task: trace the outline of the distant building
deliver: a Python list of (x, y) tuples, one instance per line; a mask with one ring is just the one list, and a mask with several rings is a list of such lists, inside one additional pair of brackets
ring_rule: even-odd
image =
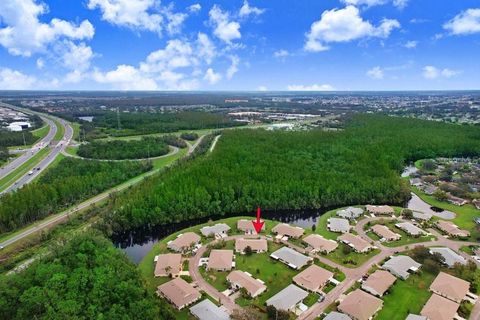
[(370, 243), (364, 240), (360, 237), (349, 233), (346, 233), (336, 238), (340, 241), (354, 249), (354, 251), (361, 253), (365, 253), (373, 249), (373, 246), (370, 245)]
[(303, 299), (304, 299), (308, 296), (308, 292), (300, 288), (293, 284), (290, 285), (266, 301), (266, 306), (272, 306), (279, 310), (289, 311), (295, 313), (298, 305), (302, 303)]
[(209, 270), (223, 271), (227, 271), (231, 270), (234, 266), (234, 262), (233, 261), (234, 257), (233, 250), (211, 250), (209, 258), (206, 269)]
[(432, 214), (428, 213), (425, 213), (417, 211), (413, 211), (413, 218), (417, 220), (423, 221), (427, 221), (431, 219), (432, 218)]
[(383, 304), (382, 300), (367, 293), (359, 289), (356, 289), (347, 295), (340, 303), (337, 308), (341, 312), (348, 315), (353, 319), (360, 320), (368, 320), (373, 318), (376, 313), (382, 309)]
[(417, 273), (421, 265), (408, 256), (400, 255), (398, 256), (392, 256), (389, 260), (385, 262), (382, 268), (388, 271), (397, 277), (401, 278), (401, 279), (405, 280), (409, 277), (410, 273)]
[(179, 277), (170, 281), (159, 286), (157, 290), (157, 293), (173, 304), (179, 310), (193, 303), (201, 298), (200, 292), (184, 280)]
[(360, 208), (352, 207), (348, 207), (348, 208), (340, 210), (339, 209), (336, 213), (339, 217), (351, 220), (356, 219), (357, 219), (362, 215), (364, 210)]
[(371, 227), (372, 232), (379, 236), (379, 237), (385, 241), (395, 241), (400, 239), (401, 237), (402, 236), (392, 231), (386, 226), (378, 224), (377, 224)]
[(268, 249), (267, 239), (236, 239), (235, 244), (235, 251), (239, 253), (245, 253), (245, 248), (250, 247), (252, 251), (252, 252), (259, 253), (266, 252)]
[(167, 247), (171, 250), (183, 253), (188, 251), (194, 246), (199, 243), (201, 238), (196, 234), (192, 232), (188, 232), (184, 234), (179, 234), (176, 239), (167, 243)]
[(280, 236), (285, 236), (297, 239), (301, 237), (304, 233), (304, 229), (299, 227), (289, 225), (284, 223), (280, 223), (275, 226), (272, 230), (272, 232)]
[(335, 232), (346, 233), (350, 231), (351, 227), (348, 220), (347, 219), (339, 218), (329, 218), (328, 221), (327, 227), (330, 231)]
[(329, 280), (333, 278), (334, 274), (327, 270), (316, 265), (311, 265), (306, 269), (298, 274), (293, 278), (293, 282), (305, 289), (312, 292), (320, 292), (323, 288), (329, 281)]
[(427, 233), (423, 230), (419, 228), (410, 222), (403, 222), (395, 224), (395, 226), (404, 231), (408, 234), (416, 237), (426, 234)]
[(423, 181), (419, 178), (413, 178), (409, 180), (410, 184), (411, 185), (417, 187), (419, 187), (423, 185)]
[(451, 203), (458, 206), (462, 206), (468, 203), (469, 202), (465, 199), (451, 195), (449, 193), (447, 200)]
[(311, 234), (302, 239), (304, 243), (306, 243), (312, 252), (316, 252), (329, 253), (333, 251), (338, 247), (338, 243), (336, 241), (328, 239), (316, 234)]
[(370, 275), (366, 281), (362, 284), (361, 288), (366, 291), (378, 297), (382, 297), (387, 290), (393, 285), (396, 280), (395, 276), (386, 271), (382, 270), (377, 270), (372, 274)]
[(391, 206), (385, 205), (378, 206), (376, 205), (366, 205), (366, 209), (370, 214), (377, 215), (382, 215), (393, 216), (395, 212), (393, 208)]
[(450, 236), (455, 237), (465, 238), (470, 236), (470, 232), (459, 228), (456, 225), (449, 221), (442, 220), (438, 220), (436, 223), (437, 228), (446, 233)]
[(439, 248), (430, 248), (430, 253), (439, 253), (444, 259), (446, 265), (450, 268), (451, 268), (457, 263), (464, 265), (467, 263), (467, 260), (463, 257), (451, 249), (446, 247), (441, 247)]
[(208, 299), (206, 299), (193, 306), (189, 309), (191, 314), (196, 318), (200, 320), (230, 320), (230, 317), (225, 308), (216, 306), (215, 304)]
[(308, 257), (288, 247), (283, 247), (275, 251), (269, 256), (274, 259), (282, 262), (290, 267), (294, 269), (300, 269), (314, 259), (310, 258), (312, 257)]
[(435, 193), (438, 189), (439, 188), (434, 185), (430, 184), (424, 184), (420, 189), (426, 194), (431, 195)]
[[(251, 220), (241, 219), (237, 221), (237, 228), (239, 231), (243, 231), (244, 233), (248, 235), (253, 234), (257, 234), (257, 233), (255, 229)], [(265, 223), (264, 223), (261, 230), (264, 231), (265, 229)]]
[(22, 131), (27, 129), (31, 127), (31, 124), (28, 122), (12, 122), (8, 125), (7, 129), (14, 132)]
[(267, 289), (264, 283), (261, 281), (252, 277), (252, 275), (246, 272), (235, 270), (230, 273), (227, 277), (227, 281), (230, 283), (231, 287), (237, 289), (244, 288), (250, 297), (254, 298), (261, 294)]
[(226, 237), (230, 228), (227, 224), (221, 223), (210, 226), (206, 226), (200, 229), (201, 234), (206, 237), (214, 236), (219, 238)]
[(174, 254), (168, 253), (170, 254), (161, 254), (155, 257), (156, 263), (154, 273), (154, 277), (162, 277), (171, 275), (173, 278), (179, 275), (182, 269), (182, 258), (181, 254)]
[(474, 199), (473, 201), (472, 199), (472, 203), (476, 208), (476, 209), (480, 210), (480, 199)]

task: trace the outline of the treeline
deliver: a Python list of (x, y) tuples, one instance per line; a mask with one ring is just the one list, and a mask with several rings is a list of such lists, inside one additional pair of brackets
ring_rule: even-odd
[(114, 160), (135, 159), (141, 159), (161, 156), (166, 154), (170, 151), (168, 145), (184, 148), (187, 146), (185, 142), (176, 136), (168, 135), (169, 136), (155, 137), (145, 137), (139, 140), (129, 140), (95, 141), (85, 144), (80, 145), (78, 151), (78, 155), (85, 158)]
[(214, 151), (207, 157), (201, 157), (155, 177), (135, 187), (128, 193), (117, 198), (108, 211), (105, 221), (115, 230), (141, 226), (146, 224), (157, 225), (215, 215), (250, 212), (258, 205), (266, 210), (315, 209), (362, 203), (400, 204), (410, 197), (409, 186), (400, 178), (399, 173), (408, 161), (439, 156), (471, 156), (480, 154), (480, 129), (469, 126), (460, 126), (420, 120), (370, 115), (357, 115), (347, 121), (345, 130), (338, 132), (311, 131), (301, 132), (270, 132), (263, 130), (225, 130)]
[(43, 218), (52, 213), (87, 198), (98, 194), (110, 188), (151, 169), (151, 163), (145, 162), (114, 162), (98, 161), (64, 158), (57, 165), (49, 170), (38, 181), (27, 185), (15, 192), (3, 195), (0, 199), (0, 232), (8, 232)]
[(7, 161), (9, 157), (9, 153), (8, 148), (4, 146), (0, 146), (0, 163)]
[(97, 235), (89, 233), (84, 235), (77, 236), (71, 240), (54, 248), (53, 253), (30, 266), (26, 269), (17, 274), (0, 276), (0, 310), (1, 318), (5, 320), (16, 319), (147, 319), (174, 320), (175, 316), (165, 302), (155, 297), (144, 288), (141, 276), (134, 265), (106, 239)]
[(212, 128), (222, 128), (242, 125), (230, 119), (225, 116), (226, 115), (207, 112), (191, 111), (183, 111), (181, 112), (159, 113), (138, 112), (124, 113), (120, 113), (120, 126), (121, 130), (118, 130), (118, 124), (117, 113), (113, 112), (106, 112), (101, 115), (97, 115), (93, 120), (94, 126), (109, 128), (111, 134), (117, 136), (138, 134), (159, 133), (164, 133), (173, 132), (181, 130), (190, 130)]
[(14, 132), (7, 130), (0, 130), (0, 146), (6, 147), (15, 146), (23, 146), (24, 144), (24, 140), (23, 136), (25, 136), (25, 143), (28, 145), (33, 144), (37, 139), (30, 131), (18, 132)]
[(186, 133), (182, 133), (180, 137), (185, 140), (192, 141), (193, 141), (199, 138), (198, 134), (193, 132), (184, 132)]

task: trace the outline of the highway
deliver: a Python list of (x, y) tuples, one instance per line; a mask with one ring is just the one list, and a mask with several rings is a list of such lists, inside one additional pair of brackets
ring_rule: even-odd
[(36, 114), (40, 116), (50, 127), (48, 134), (39, 142), (23, 154), (0, 169), (0, 179), (8, 175), (14, 171), (20, 166), (31, 159), (33, 157), (43, 148), (50, 148), (52, 149), (45, 158), (35, 165), (35, 169), (23, 175), (1, 193), (0, 195), (16, 190), (31, 182), (43, 172), (55, 159), (60, 153), (64, 151), (66, 147), (70, 142), (73, 136), (73, 129), (67, 122), (62, 119), (58, 119), (58, 122), (64, 127), (64, 135), (61, 141), (55, 143), (57, 145), (51, 146), (58, 129), (56, 124), (49, 116), (48, 118), (36, 112), (34, 112), (3, 103), (0, 103), (2, 106), (20, 111), (25, 113)]

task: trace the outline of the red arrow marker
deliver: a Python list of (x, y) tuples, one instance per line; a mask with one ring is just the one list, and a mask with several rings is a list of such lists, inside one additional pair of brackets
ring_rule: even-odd
[(257, 219), (256, 221), (252, 221), (252, 223), (258, 235), (261, 231), (265, 222), (260, 220), (261, 211), (259, 206), (257, 209)]

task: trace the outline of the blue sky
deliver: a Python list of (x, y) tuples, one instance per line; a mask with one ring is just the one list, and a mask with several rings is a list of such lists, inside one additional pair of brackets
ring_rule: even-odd
[(65, 90), (74, 89), (119, 90), (423, 90), (480, 89), (480, 0), (249, 0), (209, 1), (103, 0), (1, 0), (0, 5), (0, 89), (42, 89)]

